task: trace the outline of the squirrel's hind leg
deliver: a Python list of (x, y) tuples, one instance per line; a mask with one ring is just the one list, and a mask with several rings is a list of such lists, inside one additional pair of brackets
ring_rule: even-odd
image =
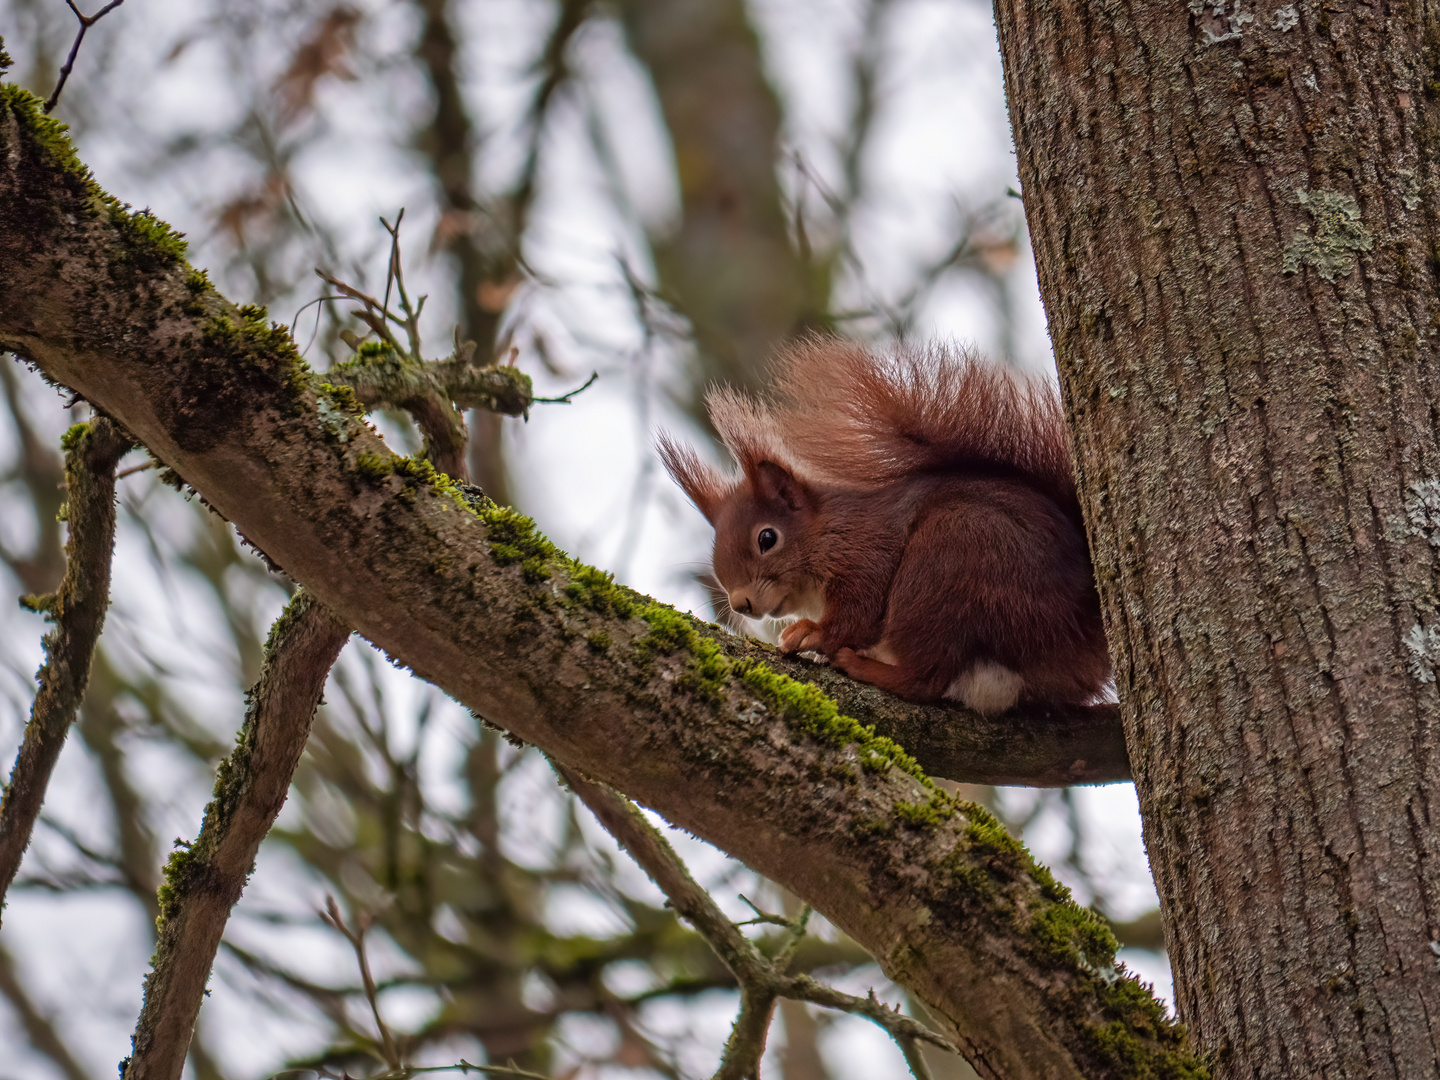
[(837, 650), (832, 658), (832, 664), (851, 678), (877, 686), (889, 692), (911, 700), (930, 701), (937, 699), (940, 695), (933, 687), (930, 680), (920, 673), (912, 670), (903, 663), (888, 663), (846, 647)]
[(1014, 706), (1026, 688), (1023, 675), (1001, 665), (982, 661), (970, 666), (941, 691), (936, 689), (933, 675), (909, 668), (904, 662), (889, 663), (849, 648), (841, 648), (833, 658), (833, 664), (852, 678), (874, 685), (902, 697), (917, 701), (932, 701), (942, 698), (959, 702), (974, 711), (989, 715), (1000, 713)]

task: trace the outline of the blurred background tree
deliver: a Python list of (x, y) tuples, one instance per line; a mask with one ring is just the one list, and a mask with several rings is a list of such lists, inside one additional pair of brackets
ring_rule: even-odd
[[(349, 355), (341, 333), (359, 326), (313, 272), (383, 289), (390, 241), (376, 218), (404, 209), (410, 291), (428, 294), (426, 340), (474, 339), (483, 355), (514, 355), (545, 396), (600, 378), (570, 405), (538, 410), (527, 424), (471, 413), (470, 474), (492, 497), (518, 505), (575, 554), (664, 599), (705, 613), (706, 527), (657, 471), (649, 443), (657, 426), (703, 425), (700, 397), (713, 380), (755, 386), (776, 343), (811, 328), (877, 338), (952, 336), (976, 342), (1000, 363), (1050, 365), (1013, 175), (990, 9), (974, 0), (382, 0), (334, 4), (172, 2), (122, 6), (91, 30), (57, 111), (107, 187), (188, 231), (192, 255), (229, 295), (269, 305), (319, 368)], [(303, 1065), (360, 1069), (377, 1037), (348, 943), (319, 917), (327, 894), (376, 921), (368, 941), (383, 1011), (411, 1062), (504, 1061), (557, 1076), (709, 1076), (735, 1007), (730, 975), (532, 752), (521, 750), (357, 639), (342, 654), (288, 805), (227, 932), (190, 1059), (194, 1077), (240, 1080)], [(267, 629), (290, 588), (239, 545), (231, 529), (130, 458), (123, 474), (114, 597), (84, 705), (0, 931), (0, 1077), (108, 1077), (126, 1051), (153, 936), (157, 884), (172, 838), (194, 837), (217, 763), (234, 739)], [(1128, 962), (1167, 988), (1154, 904), (1130, 790), (977, 792), (1085, 898), (1119, 922)], [(10, 361), (0, 365), (0, 594), (49, 592), (62, 574), (60, 431), (85, 414)], [(770, 1055), (784, 1080), (901, 1075), (899, 1054), (865, 1022), (785, 1002)], [(0, 0), (0, 27), (19, 83), (48, 94), (74, 35), (74, 16), (60, 0)], [(0, 610), (0, 746), (17, 746), (33, 694), (42, 622), (10, 604)], [(795, 966), (898, 1001), (864, 953), (830, 928), (812, 925)], [(734, 918), (746, 915), (742, 896), (778, 912), (794, 902), (714, 850), (692, 841), (681, 852)], [(393, 445), (413, 451), (418, 438), (399, 415), (376, 417)], [(937, 1076), (970, 1076), (963, 1063), (937, 1062)]]

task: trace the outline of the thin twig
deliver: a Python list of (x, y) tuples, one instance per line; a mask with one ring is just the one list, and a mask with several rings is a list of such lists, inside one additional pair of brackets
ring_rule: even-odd
[(111, 11), (122, 4), (125, 0), (113, 0), (93, 16), (87, 16), (80, 12), (73, 0), (65, 0), (79, 20), (80, 26), (68, 56), (59, 74), (55, 88), (43, 106), (43, 111), (48, 115), (57, 103), (70, 74), (80, 46), (89, 27)]
[(387, 321), (403, 327), (404, 321), (389, 310), (386, 304), (335, 277), (327, 272), (317, 268), (315, 273), (345, 296), (364, 304), (364, 310), (354, 313), (360, 318), (388, 344), (398, 352), (404, 351), (387, 326)]
[(738, 898), (755, 913), (755, 918), (743, 921), (737, 924), (741, 926), (760, 924), (770, 924), (789, 928), (793, 926), (792, 920), (765, 912), (756, 905), (747, 897), (743, 894), (739, 894)]
[(380, 218), (381, 224), (391, 236), (391, 249), (387, 267), (383, 305), (388, 308), (390, 300), (392, 285), (396, 277), (399, 264), (399, 253), (398, 230), (404, 214), (404, 206), (397, 213), (396, 225), (393, 229), (382, 215)]
[(781, 944), (772, 961), (776, 968), (783, 972), (787, 970), (800, 944), (804, 939), (813, 909), (809, 903), (803, 903), (795, 918), (791, 920), (786, 933), (782, 937)]
[(143, 471), (162, 467), (162, 463), (153, 459), (120, 471), (116, 475), (116, 479), (119, 480)]
[(934, 1032), (918, 1021), (879, 1001), (872, 990), (863, 998), (838, 991), (819, 982), (810, 975), (787, 976), (781, 996), (803, 1001), (866, 1018), (880, 1026), (898, 1042), (903, 1044), (903, 1040), (927, 1042), (939, 1048), (958, 1054), (958, 1049), (942, 1036)]
[(371, 925), (371, 917), (366, 913), (357, 914), (354, 930), (348, 926), (340, 912), (334, 896), (327, 894), (325, 910), (319, 913), (322, 920), (346, 937), (355, 952), (361, 975), (365, 996), (369, 1004), (381, 1039), (383, 1059), (393, 1074), (404, 1069), (394, 1037), (384, 1019), (379, 1006), (377, 988), (370, 969), (364, 938)]
[[(328, 302), (345, 298), (341, 296), (331, 296), (325, 295), (313, 299), (300, 306), (291, 322), (290, 326), (298, 329), (298, 321), (302, 313), (311, 306), (318, 306)], [(304, 348), (300, 350), (302, 357), (313, 344), (318, 335), (320, 322), (323, 317), (323, 309), (317, 311), (315, 327)]]
[(402, 207), (393, 226), (381, 216), (380, 221), (392, 238), (390, 265), (387, 271), (386, 306), (389, 298), (390, 284), (393, 279), (399, 297), (401, 308), (405, 315), (403, 325), (407, 332), (412, 357), (418, 362), (423, 360), (418, 320), (427, 297), (421, 296), (417, 305), (412, 307), (404, 285), (399, 240), (399, 231), (404, 212)]
[(565, 394), (555, 397), (533, 398), (534, 403), (555, 403), (570, 404), (573, 398), (587, 389), (598, 379), (598, 372), (593, 372), (583, 385)]
[[(406, 1080), (417, 1075), (458, 1071), (467, 1074), (473, 1071), (482, 1075), (514, 1078), (518, 1080), (552, 1080), (552, 1078), (517, 1067), (512, 1063), (505, 1066), (475, 1064), (463, 1059), (453, 1064), (426, 1066), (402, 1066), (370, 1078), (370, 1080)], [(271, 1075), (267, 1080), (277, 1080), (294, 1075), (317, 1075), (328, 1080), (355, 1080), (347, 1073), (336, 1074), (326, 1069), (303, 1068), (286, 1070)]]

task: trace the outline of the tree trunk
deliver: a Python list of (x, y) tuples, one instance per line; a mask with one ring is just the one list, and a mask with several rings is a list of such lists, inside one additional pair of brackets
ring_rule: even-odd
[(1435, 725), (1440, 638), (1435, 572), (1440, 536), (1440, 451), (1435, 441), (1437, 286), (1435, 191), (1440, 48), (1434, 5), (1176, 5), (1000, 0), (996, 9), (1029, 226), (1074, 434), (1076, 460), (1114, 655), (1126, 732), (1175, 975), (1179, 1014), (1221, 1077), (1436, 1075), (1440, 882), (1431, 807), (1440, 796)]

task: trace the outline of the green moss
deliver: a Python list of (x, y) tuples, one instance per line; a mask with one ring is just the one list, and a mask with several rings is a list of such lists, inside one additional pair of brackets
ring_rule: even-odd
[(575, 563), (572, 569), (571, 578), (565, 589), (565, 595), (570, 599), (599, 614), (624, 618), (632, 617), (642, 604), (636, 601), (643, 601), (636, 593), (614, 583), (613, 575), (583, 564)]
[(351, 369), (359, 367), (373, 361), (391, 359), (396, 357), (395, 351), (388, 342), (378, 339), (374, 339), (361, 342), (355, 352), (355, 358), (335, 366), (340, 369)]
[(0, 104), (13, 114), (27, 141), (47, 158), (49, 163), (82, 184), (89, 192), (98, 196), (102, 195), (89, 170), (80, 160), (68, 135), (69, 126), (44, 113), (42, 99), (14, 84), (6, 83), (0, 86)]
[(48, 165), (64, 174), (73, 193), (88, 198), (93, 212), (104, 214), (115, 227), (122, 244), (116, 261), (133, 264), (148, 272), (182, 262), (188, 249), (184, 236), (146, 209), (136, 212), (100, 188), (90, 171), (80, 160), (70, 139), (68, 126), (45, 113), (40, 98), (13, 84), (0, 84), (0, 107), (10, 112), (22, 133), (22, 138)]
[(190, 843), (177, 839), (163, 871), (163, 878), (157, 892), (158, 909), (157, 932), (176, 912), (181, 900), (189, 890), (189, 876), (196, 859), (196, 854)]
[(636, 644), (636, 653), (643, 661), (658, 652), (672, 653), (678, 651), (692, 652), (699, 648), (703, 639), (689, 619), (679, 612), (659, 604), (648, 605), (640, 614), (650, 626), (650, 632)]
[(128, 206), (106, 195), (108, 216), (127, 242), (126, 258), (147, 270), (156, 270), (183, 262), (189, 246), (185, 236), (157, 217), (147, 208), (133, 213)]
[(897, 801), (894, 805), (894, 814), (904, 823), (918, 827), (932, 827), (937, 826), (954, 817), (957, 811), (957, 807), (954, 801), (937, 789), (927, 801), (915, 803), (904, 801)]
[(180, 305), (184, 314), (197, 318), (204, 315), (206, 311), (206, 306), (201, 299), (213, 290), (206, 271), (192, 268), (187, 272), (185, 285), (188, 293), (188, 298)]
[(1105, 1061), (1114, 1075), (1150, 1080), (1211, 1080), (1211, 1069), (1185, 1045), (1186, 1028), (1168, 1018), (1150, 990), (1127, 974), (1100, 989), (1099, 996), (1107, 1020), (1086, 1026), (1083, 1033), (1093, 1052)]
[(78, 447), (82, 439), (90, 430), (90, 421), (71, 425), (61, 437), (61, 448), (63, 452), (68, 453)]
[(678, 682), (703, 698), (718, 701), (732, 677), (763, 700), (789, 728), (820, 740), (837, 749), (853, 747), (862, 767), (880, 773), (896, 767), (919, 781), (930, 795), (922, 802), (899, 801), (894, 808), (897, 819), (914, 826), (934, 826), (953, 816), (958, 808), (953, 799), (935, 787), (913, 758), (891, 739), (877, 735), (874, 729), (840, 713), (833, 700), (817, 687), (784, 676), (762, 663), (748, 659), (731, 661), (710, 638), (700, 633), (692, 619), (663, 605), (651, 604), (639, 613), (650, 626), (650, 632), (635, 645), (637, 659), (643, 663), (659, 652), (684, 652), (691, 657), (687, 672)]
[(1040, 952), (1052, 960), (1093, 972), (1107, 972), (1113, 969), (1118, 942), (1107, 924), (1096, 912), (1072, 902), (1052, 903), (1036, 914), (1030, 925), (1030, 937)]
[(967, 852), (959, 851), (952, 854), (942, 866), (947, 877), (956, 885), (969, 893), (982, 899), (990, 899), (998, 892), (996, 878), (983, 867), (972, 861)]
[(874, 729), (840, 713), (834, 702), (818, 688), (777, 673), (766, 664), (747, 659), (734, 662), (735, 674), (745, 686), (768, 702), (788, 724), (825, 741), (838, 748), (855, 744), (862, 764), (873, 772), (895, 767), (917, 779), (927, 788), (933, 789), (933, 784), (913, 758), (891, 739), (876, 734)]
[(21, 608), (30, 612), (47, 616), (53, 613), (58, 599), (57, 593), (46, 593), (26, 594), (19, 597), (19, 604)]
[(534, 560), (559, 566), (570, 564), (568, 557), (539, 532), (533, 520), (508, 507), (501, 507), (492, 503), (478, 511), (479, 518), (488, 527), (491, 557), (502, 566)]
[(270, 661), (282, 644), (284, 639), (301, 619), (308, 608), (303, 598), (310, 593), (294, 595), (270, 627), (263, 648), (262, 661)]
[(465, 406), (481, 408), (502, 415), (528, 418), (528, 410), (534, 401), (533, 382), (530, 376), (514, 366), (492, 366), (481, 369), (480, 375), (455, 388), (457, 392), (457, 400), (463, 399)]
[(395, 469), (394, 463), (396, 459), (391, 455), (369, 452), (361, 452), (356, 455), (355, 462), (356, 471), (363, 477), (372, 482), (378, 482), (392, 475)]
[(0, 75), (3, 75), (13, 63), (12, 59), (6, 51), (4, 45), (3, 37), (0, 37)]
[[(1184, 1047), (1185, 1028), (1171, 1021), (1151, 991), (1116, 964), (1118, 944), (1107, 922), (1095, 912), (1074, 903), (1068, 891), (984, 808), (974, 804), (960, 805), (967, 819), (963, 844), (943, 858), (935, 870), (957, 901), (971, 906), (977, 901), (1007, 923), (1023, 918), (1023, 931), (1039, 961), (1050, 968), (1074, 973), (1080, 983), (1056, 1004), (1067, 1012), (1105, 1075), (1162, 1080), (1207, 1080), (1210, 1073), (1202, 1061)], [(1040, 896), (1018, 904), (1010, 889), (1028, 879), (1039, 886)], [(897, 807), (897, 817), (915, 816), (917, 812)]]
[(335, 385), (322, 380), (317, 387), (317, 393), (335, 407), (348, 415), (359, 418), (365, 416), (365, 410), (352, 388), (346, 385)]
[(413, 498), (421, 486), (427, 487), (449, 500), (454, 507), (473, 516), (479, 516), (478, 512), (460, 486), (448, 475), (437, 470), (427, 458), (418, 457), (398, 457), (393, 460), (395, 473), (417, 483), (407, 485), (402, 492), (402, 497)]
[(202, 322), (199, 348), (189, 352), (183, 369), (175, 373), (176, 385), (183, 389), (162, 402), (171, 411), (165, 419), (183, 449), (203, 452), (219, 444), (260, 409), (277, 406), (291, 410), (299, 409), (314, 376), (299, 354), (285, 326), (267, 323), (265, 308), (251, 306), (236, 310), (217, 302), (217, 309)]
[(678, 686), (705, 700), (718, 703), (722, 698), (735, 665), (724, 655), (714, 641), (699, 633), (693, 619), (666, 606), (652, 602), (638, 613), (650, 627), (650, 632), (634, 644), (636, 659), (644, 665), (657, 653), (685, 652), (691, 657), (686, 671), (677, 680)]
[(1009, 857), (1018, 860), (1022, 864), (1032, 861), (1025, 847), (1009, 833), (1004, 826), (990, 811), (976, 803), (968, 803), (965, 808), (968, 823), (964, 832), (972, 850), (981, 855)]
[(419, 367), (418, 362), (396, 351), (388, 342), (378, 339), (359, 342), (352, 357), (331, 365), (326, 374), (332, 381), (364, 386), (379, 390), (382, 400), (392, 402), (424, 389), (414, 380)]
[(852, 819), (850, 829), (851, 833), (859, 840), (871, 840), (882, 839), (893, 835), (896, 830), (896, 824), (894, 819), (890, 817), (866, 816), (857, 816)]
[(1112, 982), (1104, 995), (1105, 1007), (1113, 1012), (1120, 1014), (1131, 1029), (1145, 1035), (1156, 1036), (1172, 1025), (1163, 1008), (1148, 988), (1137, 979), (1127, 975)]
[(1068, 887), (1059, 882), (1048, 867), (1042, 864), (1035, 863), (1032, 857), (1031, 862), (1031, 876), (1041, 887), (1042, 896), (1053, 902), (1060, 903), (1071, 902), (1072, 895)]
[(596, 631), (587, 636), (587, 643), (591, 649), (597, 652), (604, 652), (611, 648), (612, 642), (608, 634), (602, 631)]

